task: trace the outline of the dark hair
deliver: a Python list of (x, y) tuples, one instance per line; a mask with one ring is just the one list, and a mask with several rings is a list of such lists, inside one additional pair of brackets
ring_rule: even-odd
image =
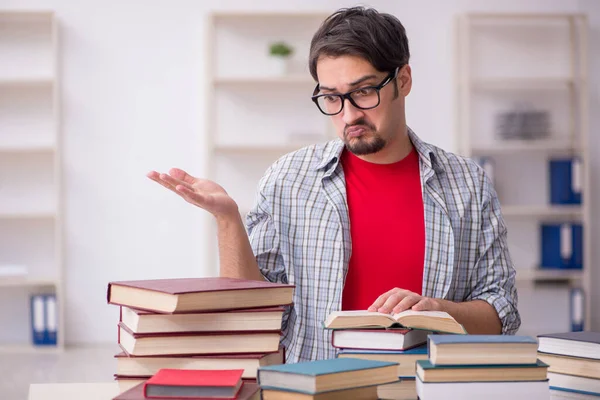
[(317, 69), (317, 62), (320, 56), (331, 56), (336, 57), (346, 55), (359, 56), (369, 62), (378, 70), (384, 72), (392, 72), (397, 67), (402, 67), (409, 62), (409, 48), (405, 28), (395, 16), (359, 6), (340, 9), (327, 18), (322, 24), (311, 40), (309, 60), (309, 69), (313, 78), (318, 82)]

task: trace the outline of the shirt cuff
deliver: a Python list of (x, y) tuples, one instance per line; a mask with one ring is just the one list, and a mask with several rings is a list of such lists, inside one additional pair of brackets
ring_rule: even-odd
[(484, 293), (472, 300), (481, 300), (485, 301), (495, 309), (502, 324), (502, 334), (508, 335), (512, 335), (516, 333), (520, 326), (521, 322), (519, 314), (516, 308), (504, 297), (495, 293)]

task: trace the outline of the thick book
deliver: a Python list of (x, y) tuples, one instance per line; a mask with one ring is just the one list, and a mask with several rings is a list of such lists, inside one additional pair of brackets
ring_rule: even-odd
[(205, 398), (235, 399), (243, 383), (241, 377), (244, 370), (213, 370), (209, 371), (203, 370), (162, 369), (144, 383), (144, 396), (147, 398), (171, 398), (175, 399), (186, 398), (192, 399)]
[(417, 329), (435, 332), (462, 334), (466, 333), (465, 328), (446, 312), (434, 311), (418, 311), (408, 310), (394, 315), (376, 312), (362, 311), (363, 310), (353, 311), (336, 311), (330, 314), (324, 323), (326, 329), (334, 329), (381, 328), (400, 328)]
[(265, 281), (258, 281), (218, 277), (213, 278), (163, 279), (109, 282), (107, 292), (107, 299), (108, 303), (152, 312), (169, 314), (174, 313), (197, 312), (255, 308), (288, 305), (292, 303), (294, 285), (272, 283)]
[(123, 352), (115, 355), (117, 366), (116, 370), (118, 375), (125, 376), (151, 376), (157, 373), (161, 368), (174, 369), (202, 370), (237, 369), (243, 369), (244, 371), (242, 378), (247, 379), (256, 379), (258, 367), (281, 364), (285, 362), (285, 352), (282, 346), (277, 352), (269, 353), (228, 354), (212, 355), (190, 356), (183, 355), (175, 356), (131, 356)]
[(424, 382), (485, 382), (508, 381), (538, 381), (547, 379), (548, 365), (538, 360), (537, 364), (499, 365), (482, 365), (476, 366), (454, 365), (434, 365), (428, 360), (420, 360), (416, 362), (416, 376)]
[(428, 358), (427, 349), (427, 344), (410, 349), (394, 351), (390, 350), (371, 350), (349, 349), (341, 349), (336, 356), (339, 358), (355, 358), (379, 361), (398, 363), (398, 368), (397, 375), (405, 377), (415, 377), (415, 366), (417, 360), (424, 360)]
[(381, 350), (404, 350), (418, 346), (427, 342), (428, 331), (404, 329), (365, 329), (361, 330), (347, 329), (342, 330), (334, 330), (332, 336), (332, 346), (339, 348), (358, 349)]
[(590, 394), (593, 394), (600, 397), (600, 380), (577, 376), (549, 372), (548, 374), (549, 384), (551, 388), (554, 388), (571, 391), (578, 391)]
[(199, 313), (159, 314), (127, 307), (121, 307), (120, 319), (133, 333), (158, 333), (181, 332), (254, 331), (280, 330), (285, 309), (281, 307), (275, 307), (239, 310), (219, 311), (214, 311)]
[(576, 357), (600, 360), (600, 332), (582, 331), (584, 332), (571, 332), (551, 334), (538, 335), (539, 345), (539, 351), (543, 353)]
[(495, 382), (454, 382), (426, 383), (417, 378), (416, 381), (416, 392), (420, 400), (436, 400), (440, 399), (449, 400), (476, 400), (491, 399), (498, 400), (502, 399), (513, 400), (526, 400), (549, 399), (549, 385), (548, 380), (539, 381)]
[(378, 400), (413, 400), (417, 398), (415, 377), (400, 376), (400, 380), (394, 383), (383, 385), (379, 385), (377, 389)]
[(378, 400), (378, 386), (368, 386), (366, 387), (360, 387), (331, 391), (315, 394), (310, 394), (295, 392), (272, 389), (262, 389), (262, 400), (350, 400)]
[(331, 359), (271, 366), (260, 368), (258, 372), (258, 382), (262, 389), (269, 389), (314, 394), (337, 390), (383, 384), (397, 381), (397, 364), (395, 363), (367, 360), (335, 358)]
[(278, 351), (282, 331), (234, 332), (185, 332), (154, 334), (138, 334), (131, 332), (124, 324), (119, 323), (118, 343), (127, 354), (135, 356), (180, 355), (223, 354), (250, 353), (268, 353)]
[[(237, 395), (236, 400), (260, 400), (260, 389), (257, 383), (244, 382), (238, 394)], [(146, 398), (144, 395), (144, 382), (137, 385), (113, 398), (113, 400), (145, 400)]]
[(538, 343), (535, 338), (527, 336), (495, 335), (429, 335), (428, 340), (428, 348), (429, 360), (436, 365), (479, 365), (486, 364), (490, 365), (501, 364), (536, 364)]
[(549, 354), (538, 352), (538, 358), (549, 365), (548, 371), (556, 373), (586, 377), (600, 380), (600, 360), (596, 360), (592, 359)]

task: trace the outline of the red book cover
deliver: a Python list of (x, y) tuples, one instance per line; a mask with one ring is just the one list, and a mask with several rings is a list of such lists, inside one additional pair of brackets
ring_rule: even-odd
[[(236, 400), (260, 400), (260, 395), (259, 388), (258, 384), (249, 382), (245, 382), (242, 386), (237, 395)], [(140, 384), (120, 394), (112, 400), (145, 400), (144, 393), (144, 383), (140, 383)]]
[(241, 377), (244, 370), (194, 370), (172, 369), (162, 369), (144, 383), (144, 394), (146, 398), (174, 397), (181, 396), (175, 393), (171, 396), (166, 393), (153, 396), (148, 393), (155, 387), (168, 387), (177, 389), (179, 387), (203, 387), (209, 389), (217, 387), (224, 388), (231, 388), (231, 396), (221, 398), (235, 398), (242, 384)]
[[(212, 310), (200, 312), (189, 311), (178, 313), (181, 314), (209, 314), (232, 313), (250, 313), (273, 312), (284, 312), (286, 307), (280, 306), (274, 307), (264, 307), (252, 308), (240, 309), (218, 310)], [(130, 309), (137, 314), (141, 315), (158, 314), (151, 311), (128, 307)], [(122, 305), (121, 308), (121, 313), (120, 320), (122, 320)]]

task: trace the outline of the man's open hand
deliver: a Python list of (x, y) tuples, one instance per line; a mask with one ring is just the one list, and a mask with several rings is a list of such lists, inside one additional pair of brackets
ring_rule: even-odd
[(398, 288), (394, 288), (378, 297), (376, 301), (369, 307), (368, 311), (372, 311), (396, 314), (409, 309), (417, 311), (442, 311), (442, 305), (438, 300), (420, 295), (411, 291)]
[(193, 177), (180, 169), (172, 168), (168, 174), (152, 171), (146, 176), (177, 194), (190, 203), (204, 209), (212, 214), (217, 218), (235, 215), (239, 213), (237, 204), (227, 193), (221, 186), (212, 181)]

